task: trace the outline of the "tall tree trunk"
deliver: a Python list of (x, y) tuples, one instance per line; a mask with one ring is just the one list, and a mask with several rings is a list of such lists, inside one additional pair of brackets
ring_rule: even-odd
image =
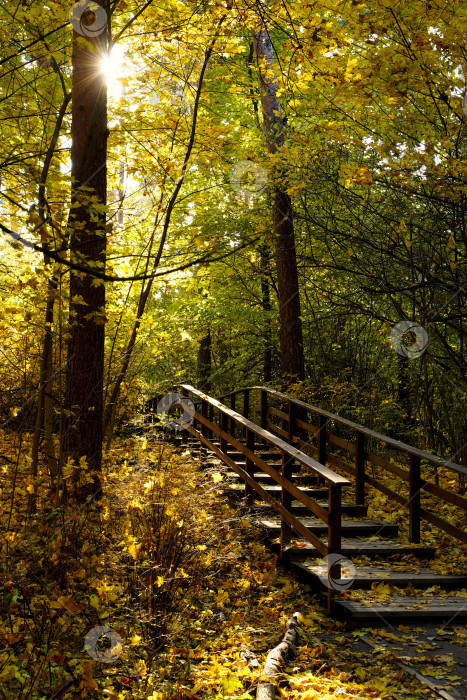
[[(275, 253), (277, 274), (280, 330), (281, 364), (282, 383), (286, 385), (295, 380), (302, 380), (305, 376), (301, 313), (294, 230), (291, 200), (284, 187), (284, 172), (276, 172), (273, 179), (272, 208), (272, 215), (275, 238)], [(280, 102), (277, 96), (278, 84), (276, 76), (273, 48), (269, 33), (263, 25), (259, 31), (253, 35), (253, 39), (258, 69), (258, 74), (263, 120), (263, 127), (267, 142), (268, 151), (273, 155), (284, 145), (283, 125)]]
[(211, 385), (210, 378), (212, 370), (211, 351), (211, 329), (208, 327), (207, 333), (200, 341), (197, 357), (197, 376), (198, 388), (208, 394), (211, 390)]
[(262, 303), (262, 307), (267, 315), (265, 329), (264, 344), (263, 367), (263, 379), (265, 383), (270, 382), (272, 378), (272, 343), (271, 320), (268, 315), (271, 309), (269, 281), (269, 274), (270, 268), (269, 264), (270, 258), (270, 253), (266, 246), (262, 246), (260, 251), (261, 277)]
[[(69, 222), (70, 230), (70, 249), (72, 259), (100, 269), (105, 268), (106, 233), (105, 228), (107, 136), (107, 97), (105, 79), (100, 63), (108, 48), (108, 27), (101, 34), (85, 37), (73, 30), (72, 122), (71, 126), (72, 144), (71, 152), (73, 189)], [(68, 348), (65, 411), (64, 454), (67, 460), (72, 459), (76, 464), (85, 457), (91, 474), (90, 478), (83, 479), (80, 470), (76, 471), (75, 494), (80, 501), (88, 495), (99, 495), (101, 489), (98, 473), (101, 469), (102, 449), (104, 338), (105, 332), (105, 286), (86, 274), (70, 271), (70, 295), (69, 318), (71, 335)], [(108, 0), (97, 0), (98, 4), (107, 11)]]

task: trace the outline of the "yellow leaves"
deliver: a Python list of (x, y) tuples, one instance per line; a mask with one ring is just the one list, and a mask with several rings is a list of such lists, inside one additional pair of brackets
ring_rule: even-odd
[(145, 662), (144, 659), (140, 659), (136, 665), (135, 671), (139, 676), (144, 677), (147, 673), (147, 667)]
[(378, 597), (384, 598), (390, 596), (392, 592), (391, 586), (383, 582), (378, 584), (372, 583), (372, 592)]
[(130, 639), (130, 643), (132, 646), (136, 646), (140, 644), (142, 639), (142, 636), (135, 634)]
[(447, 244), (447, 248), (451, 250), (455, 250), (456, 248), (456, 243), (453, 234), (451, 233), (448, 240)]
[(357, 166), (349, 164), (341, 164), (339, 172), (339, 176), (341, 181), (346, 189), (354, 185), (367, 186), (371, 185), (373, 181), (372, 174), (365, 166), (359, 165)]
[(143, 449), (143, 451), (147, 449), (147, 438), (145, 437), (142, 444), (141, 449), (142, 451)]
[(88, 305), (83, 298), (82, 295), (74, 295), (71, 300), (72, 304), (77, 305)]
[(98, 685), (94, 678), (93, 673), (94, 664), (91, 660), (87, 660), (82, 663), (81, 670), (81, 674), (80, 689), (86, 691), (93, 691), (98, 690)]
[(228, 602), (230, 600), (229, 596), (227, 592), (221, 588), (218, 591), (216, 599), (217, 606), (222, 609), (224, 608), (224, 604)]
[(142, 546), (141, 544), (137, 544), (131, 543), (127, 548), (127, 550), (134, 560), (137, 560), (139, 553), (140, 550)]
[(213, 480), (215, 483), (219, 483), (223, 479), (223, 475), (219, 472), (210, 473)]
[(101, 609), (100, 608), (100, 602), (99, 597), (95, 594), (91, 594), (89, 597), (89, 601), (92, 607), (93, 607), (97, 610)]

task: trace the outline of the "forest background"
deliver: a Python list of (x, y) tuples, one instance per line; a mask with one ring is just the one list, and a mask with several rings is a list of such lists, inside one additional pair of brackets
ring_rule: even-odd
[(72, 473), (80, 497), (98, 488), (102, 448), (151, 395), (180, 380), (188, 380), (215, 394), (248, 384), (278, 385), (327, 409), (461, 463), (466, 460), (466, 257), (467, 11), (462, 1), (273, 2), (168, 1), (163, 3), (101, 0), (97, 3), (17, 2), (3, 4), (1, 13), (0, 194), (2, 320), (0, 414), (9, 448), (6, 469), (24, 447), (20, 435), (30, 435), (28, 499), (32, 512), (40, 485), (60, 489)]

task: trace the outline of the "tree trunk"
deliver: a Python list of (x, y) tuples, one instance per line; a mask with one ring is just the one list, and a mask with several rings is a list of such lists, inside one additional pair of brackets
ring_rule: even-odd
[[(305, 376), (301, 313), (294, 230), (291, 200), (284, 188), (284, 171), (274, 174), (272, 201), (272, 215), (275, 238), (275, 253), (277, 273), (280, 328), (281, 366), (282, 383), (286, 385), (296, 380), (303, 380)], [(263, 25), (258, 33), (254, 33), (253, 40), (257, 62), (263, 121), (268, 150), (273, 155), (284, 145), (283, 123), (280, 103), (277, 96), (278, 83), (275, 74), (274, 56), (272, 42), (266, 29)]]
[(210, 378), (212, 370), (211, 351), (211, 332), (209, 326), (207, 332), (200, 342), (197, 357), (197, 380), (199, 389), (207, 393), (211, 392), (211, 385)]
[(295, 612), (286, 624), (286, 632), (281, 643), (269, 652), (260, 677), (268, 679), (267, 681), (261, 680), (258, 684), (256, 696), (256, 700), (274, 700), (276, 696), (276, 684), (285, 665), (294, 658), (296, 645), (299, 638), (298, 631), (300, 624), (300, 613)]
[(271, 321), (269, 314), (271, 307), (269, 281), (269, 250), (264, 246), (260, 249), (261, 277), (262, 307), (267, 315), (265, 329), (264, 345), (263, 364), (263, 379), (265, 383), (271, 382), (272, 376), (272, 340)]
[[(72, 122), (71, 126), (72, 144), (71, 152), (73, 189), (69, 221), (70, 233), (70, 255), (73, 260), (102, 270), (105, 266), (106, 232), (105, 228), (107, 136), (107, 99), (105, 78), (99, 64), (108, 49), (108, 27), (101, 33), (88, 38), (73, 30)], [(71, 335), (68, 348), (65, 410), (64, 454), (67, 460), (72, 459), (76, 464), (85, 457), (91, 476), (84, 479), (80, 469), (76, 471), (75, 494), (80, 501), (89, 495), (98, 496), (101, 490), (98, 473), (101, 469), (102, 449), (104, 338), (105, 334), (105, 286), (87, 274), (70, 271), (70, 295), (69, 318)], [(97, 0), (99, 5), (107, 10), (108, 0)]]

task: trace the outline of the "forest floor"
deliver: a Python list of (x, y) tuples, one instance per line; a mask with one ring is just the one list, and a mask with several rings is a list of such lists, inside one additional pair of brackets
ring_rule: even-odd
[(441, 697), (419, 677), (427, 676), (449, 697), (467, 699), (467, 628), (459, 625), (423, 625), (373, 629), (353, 629), (345, 623), (329, 619), (310, 589), (282, 568), (242, 509), (228, 504), (222, 490), (222, 474), (215, 469), (201, 470), (199, 462), (188, 453), (149, 436), (121, 439), (107, 455), (103, 475), (104, 498), (92, 506), (81, 506), (71, 500), (57, 508), (40, 488), (38, 515), (27, 519), (25, 507), (28, 488), (26, 443), (17, 464), (3, 467), (0, 521), (7, 533), (2, 544), (2, 589), (0, 593), (0, 698), (42, 700), (92, 698), (163, 700), (254, 698), (266, 655), (282, 639), (285, 623), (296, 610), (302, 613), (300, 640), (295, 660), (284, 670), (279, 689), (281, 697), (297, 700), (345, 700), (371, 698), (405, 700)]

